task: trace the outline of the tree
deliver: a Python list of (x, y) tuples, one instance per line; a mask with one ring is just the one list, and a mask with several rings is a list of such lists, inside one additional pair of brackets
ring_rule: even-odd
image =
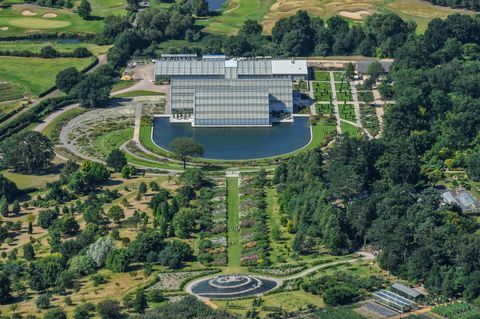
[(345, 67), (345, 77), (347, 80), (352, 78), (354, 74), (355, 70), (355, 65), (353, 63), (349, 62)]
[(194, 229), (195, 225), (195, 211), (190, 208), (183, 207), (174, 215), (172, 223), (176, 237), (177, 236), (181, 238), (187, 238)]
[(112, 79), (109, 77), (101, 74), (97, 72), (90, 74), (86, 75), (71, 91), (72, 95), (79, 99), (82, 106), (89, 108), (101, 106), (104, 103), (109, 99), (110, 93), (112, 86)]
[(469, 178), (475, 181), (480, 181), (480, 152), (470, 154), (467, 158), (467, 173)]
[(81, 17), (85, 20), (87, 20), (91, 18), (91, 11), (92, 11), (90, 3), (86, 0), (82, 0), (79, 6), (78, 7), (77, 11), (80, 17)]
[(115, 249), (108, 254), (106, 262), (106, 268), (111, 270), (114, 272), (124, 272), (127, 270), (131, 260), (130, 255), (126, 249)]
[(380, 76), (381, 75), (385, 72), (382, 65), (378, 61), (374, 61), (368, 66), (366, 74), (369, 76), (372, 83), (376, 81)]
[(105, 263), (108, 255), (114, 248), (114, 243), (112, 239), (108, 237), (100, 237), (96, 242), (90, 245), (86, 253), (87, 255), (88, 256), (94, 260), (98, 267), (102, 267)]
[(0, 214), (5, 217), (7, 217), (9, 213), (7, 198), (4, 196), (3, 195), (0, 199)]
[(48, 309), (50, 305), (51, 297), (51, 295), (47, 293), (43, 293), (45, 294), (40, 294), (37, 298), (36, 302), (35, 303), (37, 308), (40, 309)]
[(20, 204), (18, 200), (15, 200), (12, 206), (12, 213), (17, 216), (19, 215), (21, 208), (20, 209)]
[(145, 293), (144, 289), (141, 288), (137, 290), (133, 303), (133, 308), (134, 312), (140, 313), (144, 313), (146, 308), (148, 308), (147, 298)]
[(1, 271), (0, 274), (0, 303), (3, 304), (8, 303), (11, 299), (12, 298), (11, 293), (11, 282), (8, 276), (5, 272)]
[(40, 55), (43, 58), (55, 58), (59, 56), (59, 52), (56, 50), (51, 46), (45, 46), (41, 48)]
[(14, 198), (18, 193), (18, 189), (15, 183), (14, 183), (7, 178), (1, 174), (0, 175), (0, 198), (4, 196), (9, 200), (13, 200)]
[(96, 307), (97, 312), (101, 319), (118, 319), (122, 318), (121, 309), (119, 302), (115, 300), (107, 299), (98, 303)]
[(29, 234), (33, 234), (33, 223), (31, 221), (28, 223), (28, 227), (27, 232)]
[(31, 261), (35, 259), (35, 252), (32, 244), (28, 243), (23, 248), (23, 253), (24, 257), (27, 261)]
[(12, 136), (3, 141), (0, 145), (0, 160), (2, 165), (9, 167), (13, 167), (16, 172), (27, 174), (36, 174), (45, 172), (50, 166), (51, 161), (54, 157), (53, 147), (49, 139), (42, 134), (34, 131), (25, 131)]
[(160, 189), (158, 184), (155, 181), (151, 181), (149, 185), (151, 190), (154, 192), (158, 192), (159, 190)]
[(54, 222), (54, 221), (58, 219), (58, 213), (54, 210), (42, 210), (44, 211), (40, 211), (39, 216), (38, 214), (37, 221), (38, 225), (44, 229), (48, 229)]
[(247, 19), (242, 26), (239, 31), (239, 34), (247, 36), (258, 35), (260, 35), (263, 31), (263, 26), (260, 24), (255, 20)]
[(109, 210), (107, 215), (110, 218), (117, 224), (119, 224), (121, 219), (125, 218), (124, 210), (119, 206), (117, 205), (113, 205)]
[(108, 166), (112, 167), (116, 172), (120, 172), (122, 169), (127, 163), (127, 161), (124, 153), (118, 149), (115, 149), (111, 151), (106, 160)]
[(143, 194), (147, 193), (147, 185), (143, 182), (142, 181), (139, 185), (139, 190), (138, 188), (139, 193), (143, 195)]
[(75, 67), (69, 67), (59, 72), (56, 77), (56, 85), (59, 90), (63, 92), (68, 93), (72, 90), (72, 88), (80, 82), (83, 77), (83, 74), (78, 71)]
[(170, 145), (174, 154), (178, 156), (183, 162), (184, 170), (186, 167), (186, 162), (188, 157), (195, 156), (202, 156), (204, 152), (204, 147), (192, 138), (180, 137), (173, 140)]
[(75, 307), (73, 316), (74, 318), (75, 319), (89, 319), (93, 317), (93, 314), (90, 313), (95, 310), (95, 306), (91, 303), (87, 303), (82, 303)]
[(207, 16), (209, 12), (209, 8), (208, 3), (206, 0), (193, 0), (192, 4), (192, 8), (193, 14), (199, 17)]
[(67, 319), (67, 315), (66, 314), (62, 309), (58, 308), (53, 308), (55, 309), (51, 309), (46, 312), (43, 318), (46, 319)]
[(72, 236), (76, 235), (80, 227), (73, 214), (66, 214), (59, 220), (58, 225), (59, 229), (63, 234), (68, 236)]

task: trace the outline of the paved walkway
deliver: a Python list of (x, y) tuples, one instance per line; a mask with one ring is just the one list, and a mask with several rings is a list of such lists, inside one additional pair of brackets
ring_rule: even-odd
[(340, 134), (342, 133), (341, 128), (341, 123), (339, 114), (338, 99), (336, 94), (336, 90), (334, 77), (334, 73), (333, 71), (329, 71), (330, 80), (332, 92), (332, 96), (334, 108), (334, 116), (335, 114), (337, 124), (336, 129), (338, 134)]
[(39, 124), (33, 129), (33, 131), (40, 132), (44, 129), (54, 120), (62, 114), (72, 109), (80, 106), (80, 104), (79, 103), (75, 103), (62, 108), (55, 111), (48, 116)]
[(149, 63), (150, 64), (140, 65), (134, 68), (133, 80), (138, 80), (138, 82), (132, 86), (121, 90), (116, 91), (111, 93), (112, 96), (116, 96), (122, 94), (134, 91), (151, 91), (155, 92), (164, 93), (168, 92), (169, 85), (156, 85), (154, 77), (155, 64)]
[(315, 98), (313, 85), (313, 81), (308, 81), (309, 91), (309, 95), (310, 99), (314, 102), (310, 105), (310, 113), (313, 115), (317, 115), (317, 106), (316, 108), (317, 103)]
[(373, 102), (375, 105), (375, 113), (377, 114), (378, 122), (379, 126), (380, 124), (380, 130), (378, 134), (375, 138), (379, 138), (382, 134), (383, 130), (383, 117), (385, 113), (383, 108), (386, 102), (382, 101), (382, 97), (379, 92), (377, 88), (374, 89), (372, 89), (373, 97)]
[(353, 102), (354, 107), (356, 116), (356, 123), (358, 127), (363, 127), (361, 120), (361, 114), (357, 91), (354, 81), (350, 81), (349, 84), (350, 84)]

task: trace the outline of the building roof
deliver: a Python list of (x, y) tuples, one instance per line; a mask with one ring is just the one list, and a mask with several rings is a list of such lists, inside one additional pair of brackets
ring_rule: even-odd
[(367, 72), (368, 68), (372, 63), (376, 61), (380, 63), (384, 69), (385, 73), (389, 73), (393, 61), (389, 61), (372, 59), (370, 60), (355, 61), (356, 69), (356, 71), (363, 74)]
[(407, 286), (400, 283), (394, 283), (392, 286), (392, 288), (404, 294), (413, 298), (416, 298), (421, 295), (420, 293), (414, 290)]
[(156, 75), (169, 77), (176, 76), (224, 76), (227, 74), (234, 74), (235, 76), (258, 76), (281, 75), (308, 75), (307, 64), (306, 60), (282, 60), (260, 59), (251, 60), (247, 59), (235, 59), (227, 60), (220, 56), (218, 57), (205, 57), (201, 60), (191, 59), (171, 59), (157, 60), (155, 71)]
[(307, 64), (306, 60), (271, 60), (272, 74), (279, 74), (300, 75), (304, 75), (308, 74)]

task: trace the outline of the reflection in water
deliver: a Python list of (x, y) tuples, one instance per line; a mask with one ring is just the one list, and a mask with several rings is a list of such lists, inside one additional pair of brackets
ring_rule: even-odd
[(214, 11), (220, 9), (223, 4), (226, 0), (207, 0), (207, 1), (209, 5), (209, 9), (210, 11)]
[(170, 150), (169, 144), (174, 139), (178, 137), (191, 137), (204, 146), (204, 158), (217, 159), (236, 160), (261, 158), (275, 156), (288, 153), (303, 147), (309, 143), (311, 136), (308, 117), (296, 117), (294, 123), (288, 123), (276, 124), (268, 128), (194, 128), (189, 124), (174, 124), (170, 123), (168, 118), (156, 118), (154, 123), (153, 138), (156, 144), (163, 148)]

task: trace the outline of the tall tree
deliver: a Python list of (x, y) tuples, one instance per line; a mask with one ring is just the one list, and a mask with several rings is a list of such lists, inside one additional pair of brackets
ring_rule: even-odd
[(54, 157), (53, 147), (49, 139), (40, 133), (32, 131), (28, 131), (13, 135), (0, 144), (0, 160), (3, 165), (9, 167), (13, 167), (15, 171), (28, 174), (37, 174), (42, 173), (50, 167), (51, 161)]
[(77, 9), (78, 15), (84, 19), (85, 20), (87, 20), (91, 18), (91, 13), (92, 11), (91, 6), (88, 0), (82, 0), (80, 4)]
[(173, 140), (170, 145), (174, 154), (178, 156), (183, 162), (183, 167), (186, 168), (186, 164), (188, 157), (195, 156), (202, 156), (204, 152), (204, 147), (192, 138), (180, 137)]

